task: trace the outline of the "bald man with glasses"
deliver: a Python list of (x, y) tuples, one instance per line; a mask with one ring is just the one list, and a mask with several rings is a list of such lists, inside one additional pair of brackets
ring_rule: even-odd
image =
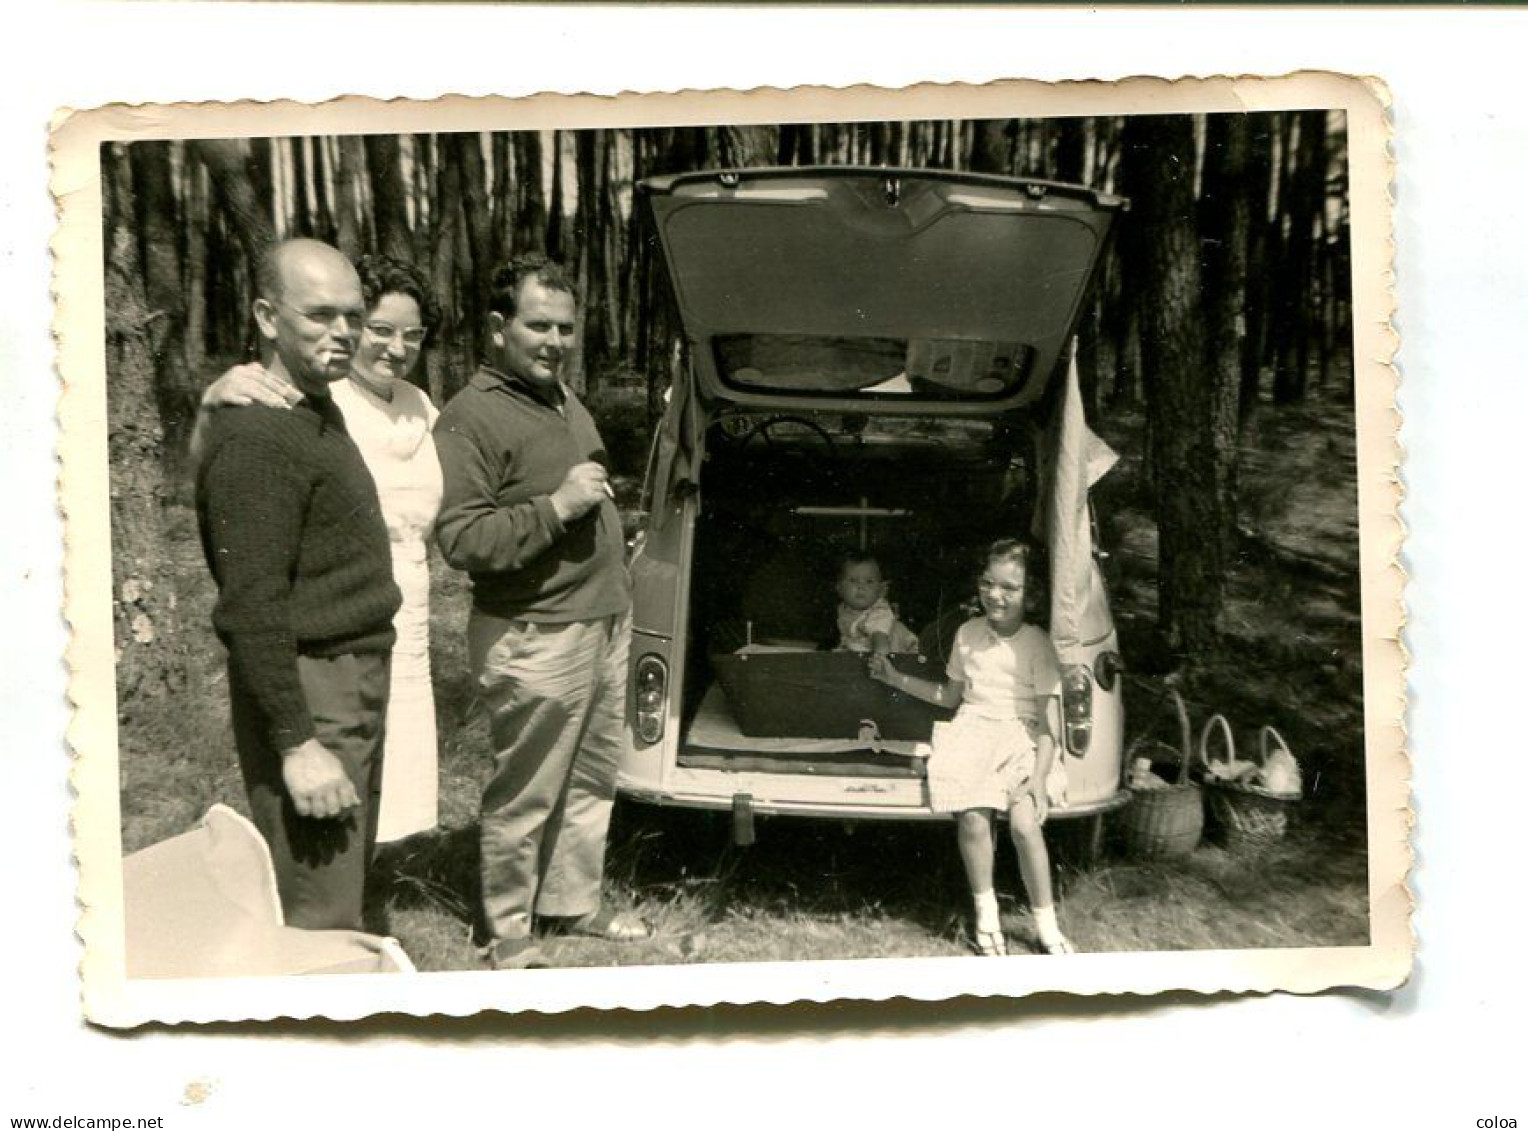
[(266, 373), (293, 390), (290, 409), (254, 404), (216, 412), (200, 442), (196, 503), (204, 552), (219, 589), (213, 624), (227, 651), (234, 735), (253, 818), (271, 850), (287, 925), (312, 929), (361, 927), (364, 880), (375, 840), (394, 615), (401, 601), (375, 485), (330, 396), (330, 385), (348, 374), (365, 315), (357, 271), (338, 250), (314, 240), (290, 240), (273, 247), (257, 271), (254, 311)]

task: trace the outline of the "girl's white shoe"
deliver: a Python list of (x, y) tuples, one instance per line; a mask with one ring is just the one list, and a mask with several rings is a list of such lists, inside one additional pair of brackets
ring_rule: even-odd
[(975, 940), (976, 948), (982, 956), (991, 957), (1006, 956), (1008, 953), (1005, 934), (999, 926), (991, 930), (985, 930), (978, 928), (975, 932)]

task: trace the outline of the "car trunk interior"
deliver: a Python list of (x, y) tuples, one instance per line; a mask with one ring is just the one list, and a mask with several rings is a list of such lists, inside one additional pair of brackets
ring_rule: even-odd
[(1027, 431), (974, 424), (965, 434), (909, 421), (902, 437), (894, 423), (835, 413), (739, 414), (711, 426), (701, 477), (690, 600), (688, 662), (684, 677), (681, 764), (798, 772), (918, 775), (922, 767), (900, 743), (877, 752), (873, 742), (824, 743), (822, 734), (763, 739), (744, 732), (717, 680), (717, 657), (781, 647), (831, 649), (837, 645), (835, 581), (844, 554), (862, 549), (876, 556), (899, 619), (921, 638), (921, 652), (942, 671), (948, 640), (970, 612), (979, 553), (994, 537), (1027, 535), (1035, 487)]

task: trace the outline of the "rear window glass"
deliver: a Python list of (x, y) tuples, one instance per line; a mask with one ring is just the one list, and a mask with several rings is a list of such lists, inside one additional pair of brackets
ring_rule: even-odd
[(861, 337), (773, 334), (737, 334), (717, 337), (714, 344), (718, 371), (724, 382), (737, 389), (874, 398), (940, 400), (991, 400), (1006, 397), (1024, 385), (1033, 351), (1023, 343), (961, 339)]

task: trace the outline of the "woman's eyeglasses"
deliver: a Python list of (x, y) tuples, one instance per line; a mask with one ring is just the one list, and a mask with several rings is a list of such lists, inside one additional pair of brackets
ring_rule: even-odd
[(419, 348), (427, 338), (427, 329), (423, 327), (399, 328), (386, 323), (368, 322), (363, 327), (370, 338), (378, 343), (399, 340), (408, 348)]

